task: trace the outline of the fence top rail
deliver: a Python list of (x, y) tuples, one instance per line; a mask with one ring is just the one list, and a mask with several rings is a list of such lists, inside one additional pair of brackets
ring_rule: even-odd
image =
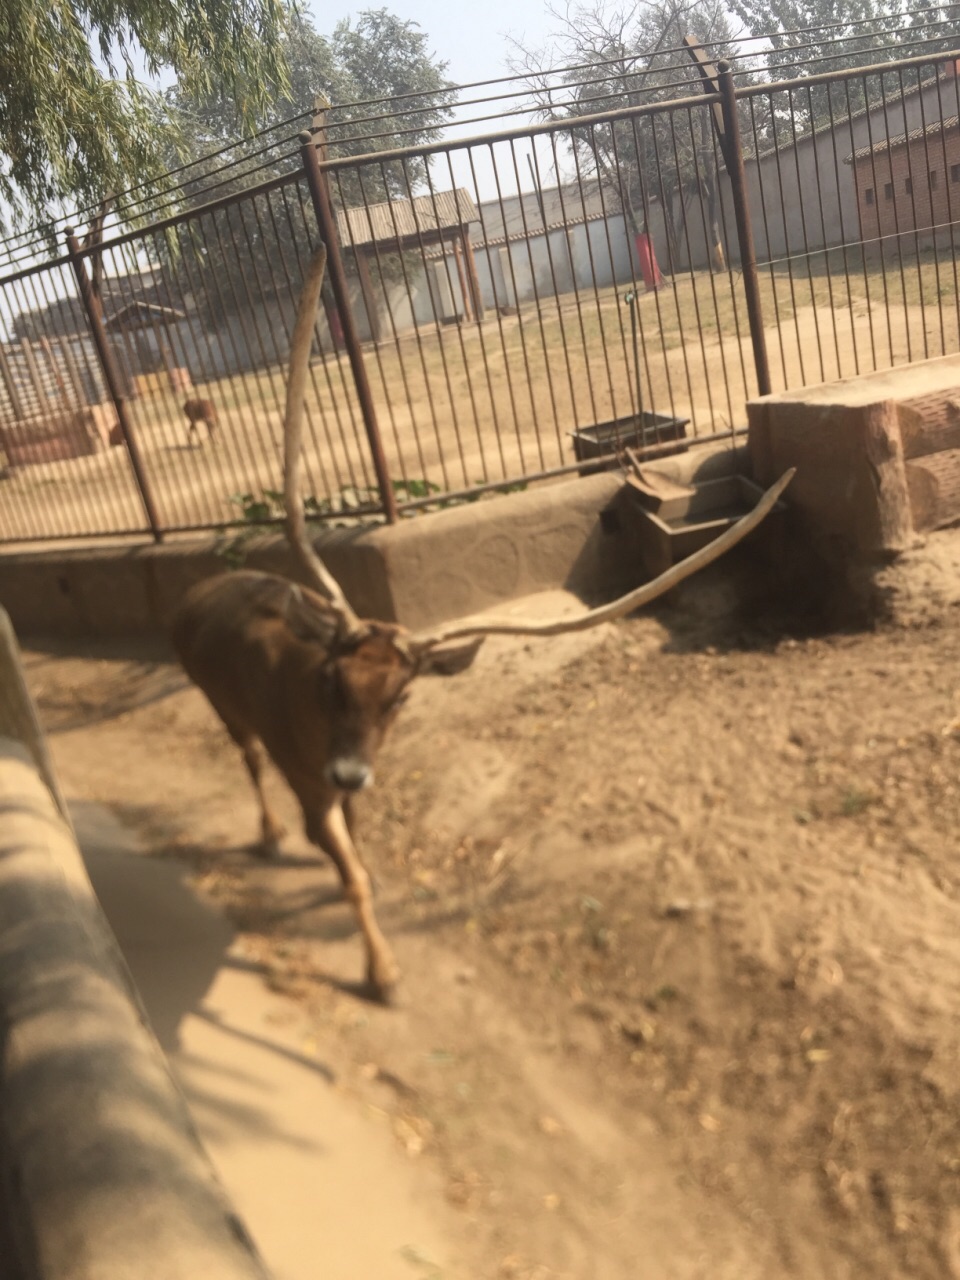
[(960, 49), (935, 53), (928, 53), (894, 61), (877, 63), (855, 68), (846, 67), (804, 76), (737, 87), (736, 94), (738, 99), (760, 96), (770, 96), (779, 92), (884, 74), (894, 74), (907, 68), (937, 65), (960, 60)]
[[(426, 157), (533, 137), (550, 135), (617, 122), (708, 107), (721, 102), (720, 93), (694, 92), (690, 96), (615, 108), (611, 110), (539, 122), (468, 137), (320, 160), (322, 171), (337, 172), (365, 165), (389, 163), (415, 157)], [(95, 246), (81, 246), (78, 254), (81, 258), (143, 240), (203, 216), (298, 182), (303, 176), (302, 165), (288, 172), (244, 189), (111, 236)], [(747, 99), (873, 76), (895, 74), (906, 69), (940, 65), (960, 60), (960, 48), (950, 51), (931, 53), (854, 68), (840, 68), (815, 74), (736, 87), (736, 99)], [(68, 253), (0, 275), (0, 287), (70, 264)], [(722, 61), (719, 69), (730, 70), (730, 62)]]
[[(321, 167), (329, 173), (364, 164), (385, 163), (415, 156), (427, 156), (479, 146), (550, 134), (627, 119), (680, 111), (721, 103), (720, 93), (695, 92), (690, 96), (617, 108), (607, 111), (538, 122), (525, 126), (412, 146), (366, 153), (357, 156), (330, 158), (321, 161)], [(846, 67), (804, 76), (737, 87), (736, 96), (740, 99), (881, 74), (890, 74), (907, 68), (938, 65), (960, 59), (960, 49), (935, 53), (927, 53), (893, 61), (876, 63), (854, 68)], [(728, 62), (720, 61), (719, 68), (731, 69)]]
[[(77, 256), (81, 259), (162, 233), (174, 227), (235, 204), (244, 202), (293, 184), (303, 177), (303, 167), (299, 166), (289, 172), (256, 185), (180, 212), (111, 237), (93, 246), (80, 246)], [(67, 255), (53, 263), (44, 264), (44, 268), (72, 260)], [(20, 272), (13, 276), (0, 278), (0, 286), (10, 279), (17, 279)], [(64, 232), (69, 233), (71, 229), (67, 227)]]
[(332, 158), (320, 161), (321, 168), (328, 172), (374, 163), (385, 163), (406, 158), (427, 156), (559, 132), (570, 132), (577, 129), (639, 117), (681, 111), (721, 102), (720, 94), (699, 92), (689, 97), (648, 103), (551, 121), (544, 121), (522, 127), (419, 145), (372, 152), (356, 156)]
[(18, 269), (5, 275), (0, 275), (0, 288), (6, 285), (15, 283), (19, 281), (44, 272), (70, 265), (70, 255), (64, 254), (53, 258)]

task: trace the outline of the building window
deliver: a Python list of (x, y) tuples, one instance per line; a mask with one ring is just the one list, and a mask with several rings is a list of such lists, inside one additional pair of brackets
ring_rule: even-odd
[(893, 183), (887, 183), (884, 187), (884, 195), (886, 200), (892, 200), (894, 195)]
[(937, 190), (939, 176), (938, 171), (930, 171), (929, 174), (930, 190)]
[(950, 174), (951, 174), (951, 183), (960, 183), (960, 164), (955, 164), (951, 166)]
[(904, 184), (904, 190), (906, 195), (912, 195), (913, 191), (912, 177), (906, 177)]
[(867, 188), (864, 193), (865, 203), (868, 207), (874, 205), (874, 188)]

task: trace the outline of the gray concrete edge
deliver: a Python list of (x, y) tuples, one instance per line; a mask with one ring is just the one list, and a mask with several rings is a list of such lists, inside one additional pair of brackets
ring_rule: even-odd
[(243, 1225), (236, 1216), (199, 1141), (182, 1096), (143, 1013), (137, 993), (91, 887), (79, 851), (23, 744), (0, 736), (0, 1033), (0, 1209), (4, 1267), (17, 1265), (16, 1280), (165, 1280), (174, 1275), (204, 1276), (205, 1280), (265, 1280), (267, 1273)]

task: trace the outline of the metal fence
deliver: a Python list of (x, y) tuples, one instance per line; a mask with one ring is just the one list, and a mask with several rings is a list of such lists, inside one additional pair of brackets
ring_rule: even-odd
[[(955, 252), (960, 205), (960, 54), (940, 55), (778, 83), (738, 84), (729, 68), (702, 62), (702, 93), (465, 139), (345, 159), (327, 159), (325, 122), (319, 118), (288, 172), (94, 244), (66, 236), (62, 256), (0, 277), (0, 440), (7, 459), (0, 490), (0, 542), (215, 529), (279, 518), (285, 364), (303, 266), (317, 237), (332, 251), (307, 398), (304, 492), (312, 518), (386, 518), (578, 470), (585, 455), (621, 446), (668, 449), (683, 439), (730, 437), (745, 425), (745, 402), (759, 392), (814, 383), (960, 350), (960, 308)], [(209, 401), (216, 413), (215, 434), (188, 437), (185, 399)]]

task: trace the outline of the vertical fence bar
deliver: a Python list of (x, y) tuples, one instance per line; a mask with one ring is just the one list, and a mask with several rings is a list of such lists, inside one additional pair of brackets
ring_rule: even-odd
[(335, 219), (329, 196), (326, 178), (320, 168), (314, 137), (308, 130), (300, 134), (302, 160), (320, 232), (327, 247), (327, 269), (340, 318), (345, 343), (353, 375), (382, 505), (388, 523), (396, 523), (398, 519), (396, 496), (391, 485), (374, 403), (359, 339), (350, 304), (348, 284), (341, 257)]
[(731, 64), (724, 60), (718, 66), (718, 83), (720, 91), (726, 141), (725, 156), (731, 184), (743, 277), (759, 394), (768, 395), (772, 389), (764, 329), (756, 255), (748, 202), (746, 179), (735, 88)]
[(119, 427), (153, 538), (158, 544), (163, 538), (162, 525), (146, 473), (138, 444), (133, 434), (124, 393), (104, 326), (99, 301), (94, 295), (92, 283), (87, 273), (79, 241), (72, 228), (68, 227), (64, 231), (71, 264), (102, 369), (105, 382), (115, 408)]

